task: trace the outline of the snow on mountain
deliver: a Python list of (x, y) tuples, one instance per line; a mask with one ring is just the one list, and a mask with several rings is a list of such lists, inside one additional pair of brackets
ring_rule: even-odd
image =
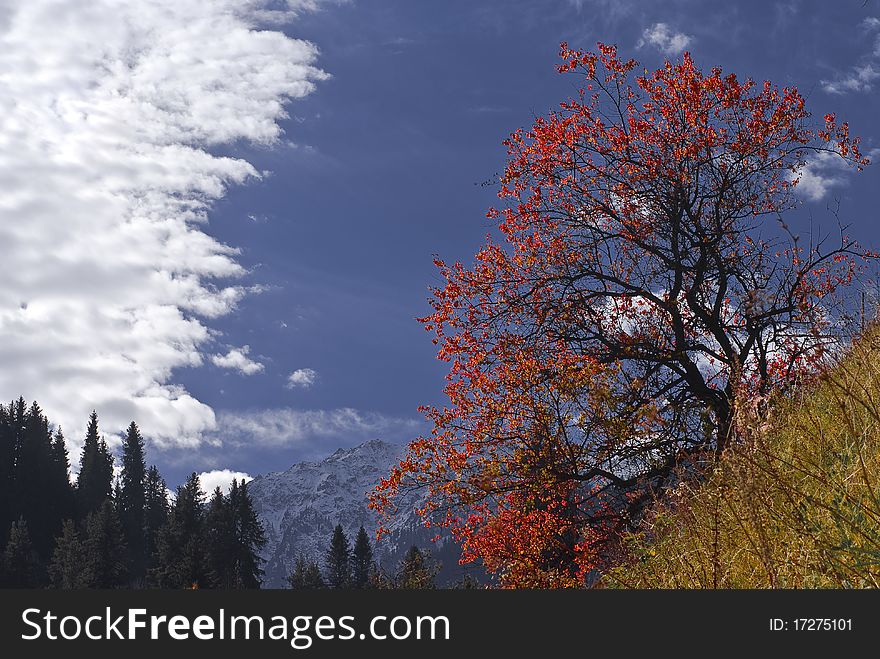
[[(286, 578), (291, 572), (298, 554), (322, 564), (335, 524), (341, 524), (352, 543), (360, 525), (364, 526), (371, 538), (375, 537), (378, 519), (368, 507), (367, 495), (403, 456), (405, 447), (377, 440), (372, 440), (351, 449), (340, 449), (320, 462), (301, 462), (286, 470), (257, 477), (248, 484), (248, 490), (266, 531), (267, 543), (262, 553), (266, 561), (264, 587), (278, 588), (287, 586)], [(432, 531), (425, 530), (414, 511), (419, 495), (410, 495), (399, 502), (399, 513), (391, 526), (392, 534), (374, 546), (375, 556), (384, 567), (392, 568), (411, 544), (430, 548), (436, 557), (443, 553), (444, 574), (457, 567), (456, 552), (449, 552), (451, 543), (431, 544)]]

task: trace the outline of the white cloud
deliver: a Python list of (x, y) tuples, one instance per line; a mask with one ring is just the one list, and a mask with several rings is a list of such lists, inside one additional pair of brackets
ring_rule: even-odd
[(305, 447), (315, 440), (326, 439), (343, 439), (349, 442), (380, 438), (392, 441), (411, 438), (423, 428), (424, 422), (416, 419), (395, 417), (372, 412), (365, 412), (350, 408), (326, 410), (300, 410), (281, 408), (238, 413), (234, 412), (221, 412), (218, 417), (218, 433), (223, 444), (240, 445), (284, 446)]
[[(867, 92), (872, 90), (876, 81), (880, 76), (880, 33), (874, 39), (872, 50), (866, 55), (862, 57), (860, 63), (852, 67), (847, 73), (841, 74), (830, 80), (822, 80), (821, 84), (825, 92), (833, 94), (842, 94), (854, 92)], [(867, 17), (861, 23), (863, 29), (867, 32), (872, 32), (880, 29), (880, 19), (873, 17)]]
[(254, 479), (250, 475), (244, 472), (234, 471), (227, 469), (204, 472), (198, 474), (200, 481), (202, 492), (208, 497), (212, 496), (215, 489), (220, 486), (222, 492), (227, 495), (230, 490), (233, 480), (248, 482)]
[(674, 32), (667, 23), (659, 22), (647, 28), (643, 31), (642, 36), (637, 45), (638, 49), (648, 45), (652, 45), (667, 55), (671, 56), (678, 55), (687, 48), (693, 38), (681, 32)]
[(173, 370), (203, 364), (203, 348), (212, 336), (207, 321), (232, 311), (247, 290), (233, 280), (246, 273), (236, 261), (237, 250), (214, 239), (205, 231), (206, 213), (227, 188), (262, 176), (248, 161), (221, 155), (225, 144), (243, 141), (269, 145), (278, 140), (287, 101), (308, 95), (325, 74), (315, 66), (317, 47), (277, 31), (254, 29), (262, 19), (283, 20), (318, 6), (314, 0), (211, 0), (93, 0), (89, 2), (6, 0), (0, 6), (0, 255), (4, 276), (0, 302), (0, 400), (22, 395), (39, 399), (53, 421), (61, 423), (76, 446), (90, 410), (99, 409), (103, 430), (114, 434), (135, 418), (146, 435), (165, 445), (195, 445), (217, 425), (214, 411), (174, 383)]
[(801, 171), (799, 183), (795, 189), (798, 195), (805, 198), (810, 201), (818, 201), (824, 198), (832, 187), (840, 183), (841, 179), (831, 176), (827, 176), (808, 165)]
[(853, 171), (839, 155), (831, 152), (819, 152), (811, 156), (809, 162), (795, 175), (790, 175), (790, 180), (799, 179), (794, 189), (796, 194), (810, 201), (818, 201), (824, 198), (833, 187), (838, 187), (847, 183), (842, 174)]
[(261, 363), (253, 360), (248, 357), (250, 351), (250, 347), (246, 345), (240, 348), (231, 348), (227, 354), (223, 355), (212, 355), (211, 360), (217, 367), (235, 370), (244, 375), (252, 375), (263, 371), (265, 366)]
[(874, 82), (880, 77), (880, 71), (874, 63), (868, 62), (867, 63), (853, 67), (850, 72), (833, 80), (823, 80), (821, 83), (826, 92), (834, 94), (842, 94), (850, 92), (855, 92), (870, 91), (873, 87)]
[(303, 368), (293, 371), (288, 377), (287, 388), (294, 388), (298, 387), (302, 388), (309, 388), (315, 383), (318, 373), (314, 370), (310, 368)]

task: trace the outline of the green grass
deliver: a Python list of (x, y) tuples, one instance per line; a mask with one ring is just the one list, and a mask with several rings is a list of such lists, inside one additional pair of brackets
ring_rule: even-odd
[(804, 388), (796, 397), (777, 403), (765, 420), (742, 414), (738, 429), (740, 440), (700, 483), (682, 484), (648, 513), (639, 532), (624, 538), (622, 562), (603, 576), (601, 586), (617, 588), (859, 588), (880, 586), (880, 329), (870, 330), (840, 363), (829, 369), (818, 382)]

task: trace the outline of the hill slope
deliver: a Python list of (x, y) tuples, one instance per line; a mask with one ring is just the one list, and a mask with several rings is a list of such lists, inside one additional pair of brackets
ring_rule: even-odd
[(778, 404), (768, 418), (744, 415), (741, 419), (743, 442), (729, 452), (702, 484), (683, 485), (645, 519), (643, 531), (627, 538), (624, 563), (604, 576), (601, 583), (608, 587), (669, 588), (762, 588), (877, 587), (880, 583), (880, 331), (870, 330), (841, 362), (793, 400)]

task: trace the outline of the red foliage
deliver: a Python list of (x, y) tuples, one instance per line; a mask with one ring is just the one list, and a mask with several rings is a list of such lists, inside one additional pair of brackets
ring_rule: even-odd
[(819, 239), (804, 247), (796, 239), (766, 238), (766, 219), (778, 219), (796, 203), (791, 193), (812, 153), (832, 152), (859, 171), (867, 163), (846, 124), (827, 114), (821, 127), (811, 128), (803, 97), (794, 89), (742, 80), (717, 68), (702, 74), (690, 56), (635, 77), (636, 61), (620, 59), (614, 47), (600, 44), (596, 53), (573, 50), (562, 44), (559, 71), (585, 77), (578, 96), (505, 141), (509, 157), (498, 196), (507, 204), (489, 212), (503, 240), (487, 239), (472, 267), (435, 260), (446, 284), (433, 291), (433, 312), (421, 320), (438, 346), (438, 358), (448, 362), (447, 407), (423, 409), (434, 425), (431, 435), (412, 441), (406, 458), (372, 495), (373, 506), (389, 515), (400, 488), (427, 487), (426, 521), (449, 527), (464, 546), (463, 561), (479, 559), (509, 587), (581, 586), (590, 570), (601, 566), (603, 550), (619, 530), (633, 524), (645, 502), (672, 480), (675, 469), (710, 448), (720, 452), (729, 439), (737, 400), (784, 390), (814, 367), (828, 346), (828, 310), (821, 301), (855, 276), (858, 258), (870, 256), (845, 237), (831, 250)]

